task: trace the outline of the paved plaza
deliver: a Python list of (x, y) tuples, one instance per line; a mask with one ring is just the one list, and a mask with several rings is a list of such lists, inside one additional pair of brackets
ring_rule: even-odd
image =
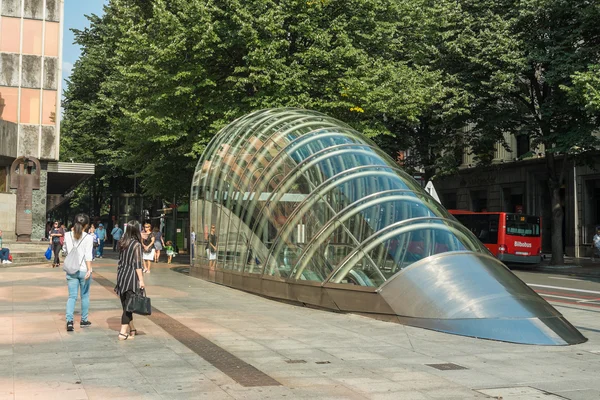
[(75, 318), (75, 332), (66, 333), (64, 311), (67, 294), (64, 274), (61, 270), (39, 266), (0, 268), (0, 399), (297, 399), (487, 399), (519, 400), (532, 399), (600, 399), (600, 311), (573, 306), (555, 305), (590, 341), (581, 345), (565, 347), (543, 347), (503, 343), (451, 335), (379, 321), (355, 315), (333, 313), (281, 303), (190, 277), (162, 263), (155, 266), (145, 280), (155, 309), (151, 317), (134, 317), (139, 335), (133, 340), (117, 341), (120, 322), (120, 302), (110, 289), (116, 277), (116, 262), (113, 258), (95, 261), (91, 297), (90, 328), (80, 329), (78, 313)]

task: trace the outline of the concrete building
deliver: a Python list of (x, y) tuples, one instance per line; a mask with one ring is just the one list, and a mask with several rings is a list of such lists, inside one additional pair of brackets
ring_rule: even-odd
[(0, 227), (4, 232), (5, 239), (14, 239), (16, 196), (10, 188), (10, 166), (15, 159), (22, 156), (36, 157), (41, 161), (40, 190), (33, 190), (33, 227), (32, 240), (38, 240), (45, 235), (44, 231), (49, 203), (53, 206), (59, 204), (65, 193), (82, 180), (94, 173), (94, 165), (58, 162), (60, 143), (60, 119), (58, 113), (61, 95), (63, 16), (64, 0), (0, 0)]
[[(461, 209), (475, 211), (490, 211), (521, 212), (542, 217), (543, 252), (551, 252), (551, 203), (543, 148), (532, 149), (526, 136), (518, 138), (507, 134), (505, 139), (512, 151), (508, 151), (501, 145), (496, 145), (492, 166), (477, 167), (473, 155), (465, 151), (459, 173), (436, 181), (435, 186), (444, 206), (449, 209)], [(595, 227), (600, 225), (600, 156), (595, 166), (574, 166), (572, 161), (568, 161), (565, 184), (561, 191), (562, 202), (565, 215), (564, 228), (565, 251), (567, 255), (584, 257), (589, 255), (591, 243)], [(559, 157), (558, 162), (563, 162)]]

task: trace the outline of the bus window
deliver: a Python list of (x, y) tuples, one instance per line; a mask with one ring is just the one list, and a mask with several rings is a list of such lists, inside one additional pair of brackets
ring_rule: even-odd
[(540, 229), (539, 218), (535, 217), (529, 217), (517, 215), (507, 215), (506, 226), (506, 232), (508, 235), (528, 237), (540, 237)]
[(454, 216), (474, 234), (483, 244), (497, 244), (498, 238), (499, 214), (458, 214)]

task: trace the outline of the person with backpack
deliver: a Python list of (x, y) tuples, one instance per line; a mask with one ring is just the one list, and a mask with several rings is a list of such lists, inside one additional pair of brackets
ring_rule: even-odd
[(81, 213), (75, 216), (72, 230), (66, 234), (64, 243), (67, 255), (63, 262), (63, 269), (66, 273), (66, 277), (69, 295), (66, 306), (66, 313), (67, 331), (70, 332), (74, 330), (73, 316), (78, 293), (79, 291), (81, 302), (81, 313), (80, 328), (89, 327), (92, 323), (88, 320), (89, 312), (89, 295), (92, 272), (92, 268), (91, 264), (93, 252), (93, 243), (92, 236), (85, 232), (90, 223), (89, 215)]

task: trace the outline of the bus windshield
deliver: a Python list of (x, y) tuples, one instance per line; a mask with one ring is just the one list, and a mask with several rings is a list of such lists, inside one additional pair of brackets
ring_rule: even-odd
[(540, 237), (540, 227), (539, 218), (530, 216), (514, 215), (506, 215), (506, 235), (528, 237)]

